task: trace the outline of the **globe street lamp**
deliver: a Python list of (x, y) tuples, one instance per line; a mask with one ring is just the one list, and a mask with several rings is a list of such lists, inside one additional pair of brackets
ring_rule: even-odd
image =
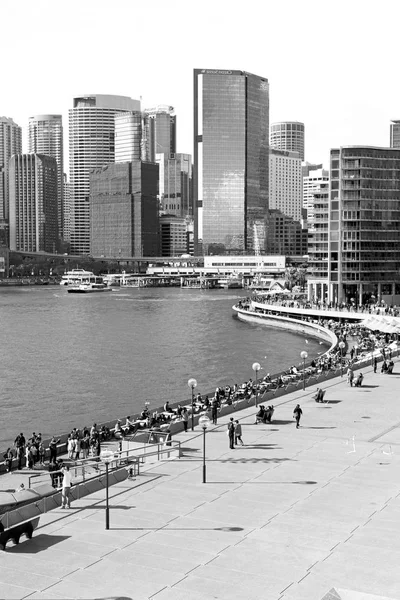
[(108, 479), (109, 465), (114, 458), (114, 452), (107, 449), (101, 450), (100, 459), (106, 466), (106, 522), (105, 529), (109, 531), (109, 501), (108, 486), (109, 484)]
[(305, 391), (305, 361), (308, 357), (308, 353), (306, 351), (302, 351), (300, 354), (301, 357), (303, 361), (303, 391)]
[(193, 378), (188, 379), (188, 385), (191, 389), (191, 426), (192, 432), (194, 429), (194, 390), (197, 386), (197, 380)]
[(206, 431), (210, 425), (211, 421), (207, 415), (202, 415), (199, 419), (199, 425), (202, 427), (203, 431), (203, 483), (206, 483), (206, 456), (205, 452), (206, 438)]
[(258, 372), (261, 368), (260, 363), (256, 362), (254, 364), (253, 362), (252, 368), (255, 373), (256, 381), (256, 386), (255, 403), (255, 407), (257, 407), (258, 403)]
[(341, 341), (338, 345), (340, 349), (340, 354), (341, 372), (341, 378), (343, 375), (343, 351), (345, 347), (345, 342), (343, 341)]

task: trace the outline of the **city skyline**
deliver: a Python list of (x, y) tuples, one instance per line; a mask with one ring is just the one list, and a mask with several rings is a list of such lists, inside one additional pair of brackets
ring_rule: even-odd
[[(72, 98), (87, 93), (102, 93), (142, 98), (142, 109), (162, 103), (174, 106), (178, 119), (176, 151), (193, 154), (192, 75), (194, 68), (237, 69), (262, 74), (269, 79), (271, 103), (270, 121), (302, 121), (306, 129), (306, 160), (327, 165), (331, 148), (346, 145), (389, 146), (390, 120), (400, 118), (400, 88), (395, 77), (397, 52), (395, 22), (400, 10), (394, 1), (385, 2), (377, 13), (371, 2), (338, 3), (333, 11), (314, 1), (279, 6), (254, 1), (249, 4), (249, 15), (253, 20), (247, 32), (243, 27), (243, 14), (239, 4), (222, 1), (216, 5), (206, 1), (193, 23), (188, 19), (186, 28), (179, 27), (180, 59), (178, 67), (170, 68), (160, 53), (157, 41), (152, 48), (144, 28), (138, 28), (135, 49), (146, 48), (144, 59), (128, 65), (124, 58), (130, 55), (130, 36), (131, 18), (146, 19), (146, 8), (118, 0), (114, 15), (106, 2), (87, 0), (83, 5), (74, 0), (54, 5), (47, 0), (39, 0), (34, 6), (23, 1), (22, 8), (7, 0), (2, 3), (2, 13), (7, 22), (17, 23), (19, 38), (16, 45), (14, 28), (4, 30), (0, 43), (3, 53), (12, 46), (14, 61), (5, 61), (0, 114), (11, 118), (24, 129), (25, 142), (29, 117), (36, 114), (62, 114), (65, 125)], [(168, 5), (156, 0), (151, 39), (161, 40), (166, 28), (170, 29), (185, 6), (180, 0)], [(15, 64), (33, 50), (37, 53), (45, 52), (52, 69), (52, 79), (41, 86), (37, 71), (29, 69), (24, 78), (19, 78)], [(353, 53), (361, 50), (363, 57), (350, 68), (346, 66)], [(48, 47), (57, 47), (54, 57), (47, 54)], [(195, 45), (196, 34), (208, 42)], [(346, 6), (345, 20), (340, 6)], [(346, 40), (346, 44), (338, 44), (338, 38)], [(97, 43), (103, 37), (108, 43)], [(69, 152), (66, 139), (65, 156)], [(362, 6), (362, 23), (359, 19)]]

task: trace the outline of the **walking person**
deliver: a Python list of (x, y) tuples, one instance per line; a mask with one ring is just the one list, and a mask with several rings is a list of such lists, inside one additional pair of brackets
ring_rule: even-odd
[(353, 386), (354, 374), (354, 373), (350, 365), (347, 371), (347, 381), (351, 387)]
[(235, 426), (233, 417), (232, 419), (231, 417), (230, 420), (228, 424), (228, 427), (227, 432), (229, 437), (229, 441), (230, 449), (234, 449), (234, 448)]
[(374, 373), (378, 372), (377, 371), (377, 367), (378, 361), (376, 355), (373, 360), (373, 365)]
[(236, 420), (234, 425), (235, 429), (234, 433), (235, 435), (235, 445), (239, 444), (238, 443), (239, 440), (242, 446), (244, 445), (242, 438), (242, 427), (238, 420)]
[(188, 423), (189, 417), (188, 411), (186, 407), (183, 407), (182, 412), (181, 414), (184, 428), (184, 432), (187, 432), (188, 427)]
[(299, 428), (300, 424), (300, 420), (303, 413), (302, 414), (302, 410), (299, 404), (297, 404), (293, 412), (293, 417), (295, 418), (296, 422), (296, 428)]
[(69, 469), (69, 466), (65, 466), (62, 470), (63, 477), (62, 484), (62, 500), (61, 509), (70, 508), (70, 491), (72, 479), (72, 475)]

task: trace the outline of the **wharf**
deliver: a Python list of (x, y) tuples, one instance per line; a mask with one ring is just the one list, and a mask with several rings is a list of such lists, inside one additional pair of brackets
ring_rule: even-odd
[[(105, 531), (104, 490), (74, 502), (71, 511), (56, 509), (43, 516), (33, 538), (0, 554), (0, 596), (8, 598), (28, 598), (32, 600), (67, 598), (120, 598), (166, 600), (254, 599), (265, 600), (383, 600), (400, 598), (400, 574), (398, 568), (400, 553), (400, 482), (398, 476), (400, 461), (400, 362), (395, 362), (394, 375), (374, 374), (370, 368), (363, 368), (365, 386), (351, 389), (341, 377), (324, 382), (327, 403), (317, 405), (312, 398), (317, 386), (276, 399), (272, 425), (254, 425), (254, 405), (233, 415), (242, 422), (244, 446), (230, 451), (226, 434), (227, 416), (206, 434), (207, 483), (202, 483), (203, 433), (198, 429), (173, 436), (182, 442), (183, 457), (155, 464), (134, 480), (127, 480), (110, 488), (110, 531)], [(299, 401), (304, 412), (300, 429), (296, 430), (291, 414)]]

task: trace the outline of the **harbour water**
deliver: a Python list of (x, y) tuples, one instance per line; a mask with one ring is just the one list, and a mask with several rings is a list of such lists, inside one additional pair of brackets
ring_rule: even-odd
[(61, 286), (0, 289), (0, 311), (1, 337), (0, 404), (2, 423), (0, 430), (0, 448), (6, 448), (21, 430), (28, 438), (34, 430), (46, 437), (80, 427), (134, 414), (142, 409), (146, 400), (154, 410), (167, 401), (186, 401), (191, 395), (186, 381), (193, 376), (198, 382), (197, 390), (204, 395), (220, 385), (240, 383), (254, 376), (251, 366), (257, 360), (261, 365), (260, 377), (300, 362), (300, 352), (306, 348), (310, 358), (327, 349), (316, 340), (288, 332), (268, 327), (249, 325), (234, 318), (231, 308), (238, 298), (248, 295), (245, 290), (219, 290), (209, 291), (168, 288), (150, 289), (126, 288), (107, 294), (71, 295)]

